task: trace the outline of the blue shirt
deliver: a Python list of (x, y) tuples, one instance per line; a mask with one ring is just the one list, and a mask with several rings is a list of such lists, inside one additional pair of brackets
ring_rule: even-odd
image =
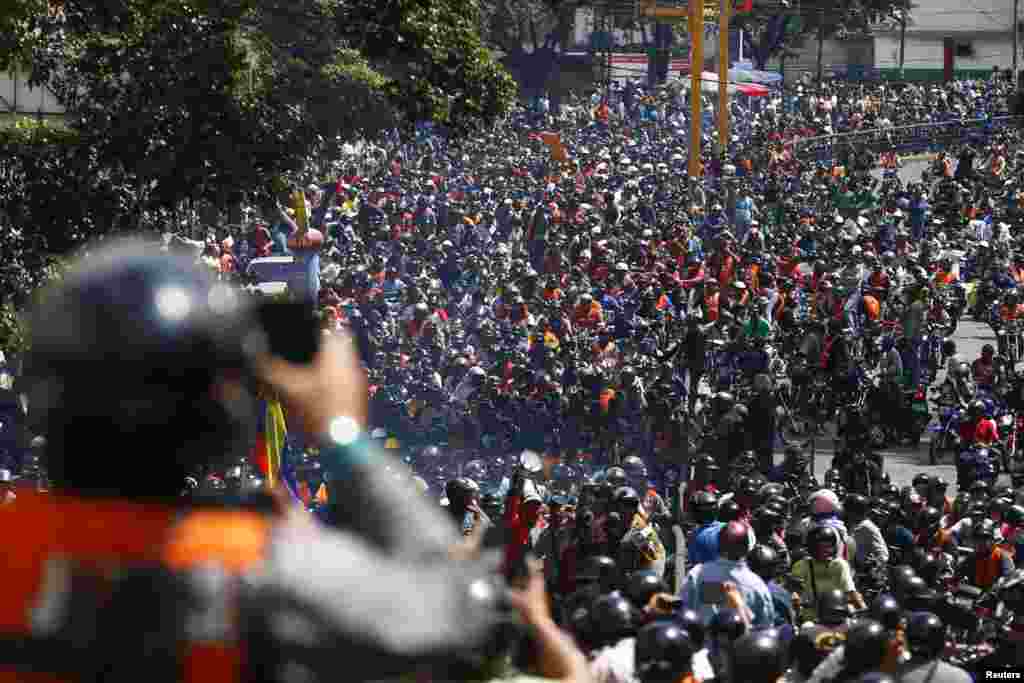
[(745, 562), (736, 562), (724, 559), (720, 559), (696, 567), (689, 572), (683, 585), (681, 595), (684, 606), (696, 610), (706, 624), (724, 603), (716, 602), (715, 596), (721, 596), (721, 585), (727, 582), (734, 583), (753, 616), (752, 628), (771, 628), (775, 622), (775, 610), (771, 593), (764, 581), (746, 566)]
[(773, 625), (777, 627), (785, 625), (789, 623), (788, 619), (792, 612), (792, 594), (774, 581), (768, 583), (768, 588), (770, 592), (775, 612)]
[(716, 521), (702, 526), (695, 530), (693, 537), (687, 548), (687, 559), (690, 566), (713, 561), (719, 559), (719, 549), (718, 538), (719, 532), (725, 523)]

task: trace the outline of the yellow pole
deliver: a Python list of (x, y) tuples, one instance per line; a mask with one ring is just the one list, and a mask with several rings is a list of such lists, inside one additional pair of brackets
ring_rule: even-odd
[(702, 85), (701, 78), (704, 60), (703, 39), (703, 0), (692, 0), (689, 2), (690, 16), (691, 48), (691, 112), (689, 174), (691, 178), (698, 178), (701, 174), (702, 122)]
[(724, 156), (730, 138), (729, 127), (730, 122), (729, 115), (728, 80), (729, 56), (729, 28), (732, 0), (720, 0), (719, 35), (719, 86), (718, 90), (719, 100), (718, 125), (719, 141)]

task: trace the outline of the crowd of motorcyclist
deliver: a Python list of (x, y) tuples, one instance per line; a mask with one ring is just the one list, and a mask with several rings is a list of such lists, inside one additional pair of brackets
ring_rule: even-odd
[[(1016, 128), (997, 126), (992, 117), (1005, 111), (1008, 85), (997, 80), (916, 87), (835, 84), (733, 107), (733, 137), (724, 155), (706, 139), (703, 183), (686, 183), (686, 96), (671, 89), (648, 94), (632, 84), (580, 104), (569, 116), (525, 108), (488, 132), (463, 139), (429, 131), (391, 149), (375, 173), (354, 163), (306, 192), (311, 207), (324, 205), (319, 300), (324, 332), (350, 332), (369, 370), (373, 435), (400, 450), (394, 473), (442, 504), (475, 544), (500, 531), (511, 563), (539, 556), (557, 619), (588, 655), (593, 676), (603, 681), (751, 680), (854, 680), (880, 671), (904, 680), (965, 680), (945, 659), (975, 670), (1022, 663), (1024, 576), (1012, 560), (1024, 547), (1024, 473), (1014, 475), (1024, 386), (1014, 369), (1022, 354), (1024, 255), (1017, 250), (1024, 158)], [(818, 134), (977, 118), (985, 120), (982, 138), (962, 137), (937, 156), (918, 182), (904, 182), (893, 151), (902, 139), (895, 131), (881, 146), (842, 147), (826, 162), (802, 156), (792, 141)], [(286, 212), (253, 222), (251, 234), (218, 235), (201, 246), (203, 257), (226, 277), (243, 276), (250, 258), (288, 253), (295, 223)], [(930, 464), (947, 457), (958, 466), (955, 497), (944, 479), (921, 474), (906, 488), (891, 483), (878, 450), (888, 445), (917, 446), (928, 428)], [(951, 337), (966, 314), (991, 325), (997, 339), (975, 360), (960, 353)], [(814, 443), (831, 430), (837, 455), (819, 482), (811, 473)], [(508, 454), (545, 453), (539, 467)], [(552, 154), (554, 138), (567, 155)]]

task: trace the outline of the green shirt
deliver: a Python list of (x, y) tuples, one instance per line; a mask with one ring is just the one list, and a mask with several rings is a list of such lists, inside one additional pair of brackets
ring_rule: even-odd
[(803, 608), (802, 614), (817, 621), (816, 604), (816, 595), (821, 595), (832, 590), (838, 590), (845, 595), (855, 590), (852, 573), (850, 566), (844, 559), (834, 559), (827, 563), (813, 561), (814, 575), (812, 582), (811, 575), (812, 559), (803, 559), (794, 564), (792, 571), (793, 576), (802, 581), (804, 589), (801, 596)]
[(744, 336), (763, 339), (770, 337), (771, 327), (769, 321), (759, 317), (749, 320), (744, 326)]

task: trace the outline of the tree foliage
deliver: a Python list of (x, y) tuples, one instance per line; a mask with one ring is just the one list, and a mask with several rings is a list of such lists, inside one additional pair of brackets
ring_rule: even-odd
[(736, 17), (736, 24), (745, 28), (755, 68), (763, 69), (769, 60), (789, 49), (801, 46), (809, 37), (816, 36), (821, 32), (825, 38), (844, 38), (869, 35), (874, 27), (901, 11), (908, 11), (913, 6), (906, 0), (803, 0), (788, 2), (773, 0), (769, 2), (754, 2), (752, 13)]
[(0, 68), (18, 65), (34, 85), (47, 85), (66, 108), (66, 130), (47, 126), (21, 126), (0, 137), (0, 263), (13, 263), (6, 249), (21, 249), (60, 253), (95, 235), (135, 228), (169, 216), (185, 202), (204, 202), (225, 208), (296, 183), (308, 181), (312, 160), (335, 157), (337, 146), (356, 135), (369, 136), (412, 120), (431, 119), (454, 126), (479, 124), (504, 112), (515, 94), (514, 83), (481, 42), (479, 10), (474, 0), (392, 0), (380, 4), (366, 0), (68, 0), (54, 13), (53, 0), (6, 0), (0, 4)]

